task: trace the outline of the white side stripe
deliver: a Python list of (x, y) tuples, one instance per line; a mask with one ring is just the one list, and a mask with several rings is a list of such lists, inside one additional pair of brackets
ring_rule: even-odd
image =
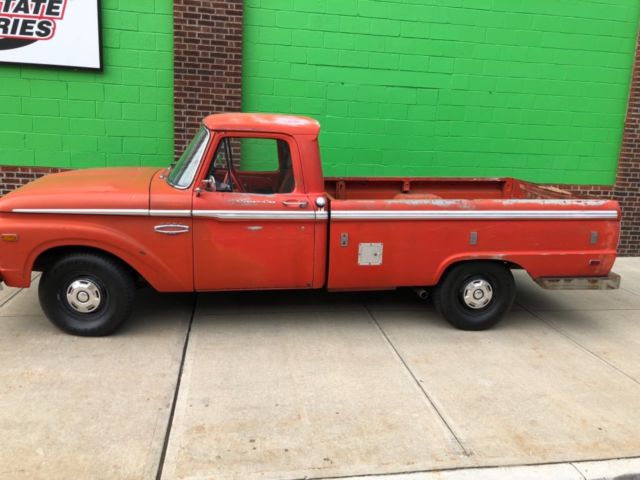
[(167, 216), (172, 217), (191, 217), (191, 210), (150, 210), (149, 212), (150, 216), (155, 217), (163, 217)]
[(313, 220), (317, 217), (314, 211), (275, 211), (253, 210), (195, 210), (192, 212), (194, 217), (203, 217), (229, 220), (250, 219), (254, 220), (267, 219), (305, 220)]
[(280, 219), (287, 220), (327, 220), (329, 214), (324, 211), (276, 211), (254, 210), (157, 210), (135, 209), (13, 209), (12, 213), (41, 214), (84, 215), (140, 216), (163, 217), (197, 217), (214, 218), (232, 220), (276, 220)]
[(12, 213), (46, 214), (58, 214), (81, 215), (108, 215), (131, 216), (149, 216), (149, 210), (145, 209), (12, 209)]
[[(513, 219), (618, 219), (618, 212), (614, 210), (457, 210), (339, 210), (331, 212), (331, 219), (339, 221), (352, 220), (381, 220), (474, 219), (478, 220)], [(186, 217), (215, 218), (225, 220), (328, 220), (329, 214), (325, 211), (301, 211), (235, 210), (157, 210), (135, 209), (12, 209), (13, 213), (45, 214), (92, 215), (172, 217)]]
[(331, 220), (411, 220), (434, 219), (472, 219), (481, 220), (504, 219), (618, 219), (618, 212), (614, 210), (476, 210), (472, 211), (466, 210), (347, 210), (343, 211), (332, 211)]

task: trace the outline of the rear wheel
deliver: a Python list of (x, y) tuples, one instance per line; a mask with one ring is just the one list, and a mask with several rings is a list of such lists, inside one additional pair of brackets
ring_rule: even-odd
[(436, 288), (434, 294), (434, 302), (437, 309), (451, 324), (460, 329), (467, 330), (483, 330), (493, 327), (511, 308), (515, 298), (515, 283), (510, 270), (504, 264), (488, 262), (469, 262), (454, 266), (449, 270)]
[(103, 336), (114, 332), (128, 317), (132, 311), (135, 287), (134, 277), (127, 267), (118, 261), (105, 255), (90, 253), (78, 253), (64, 256), (52, 263), (43, 274), (39, 286), (39, 299), (43, 310), (51, 322), (62, 330), (73, 335), (88, 336)]

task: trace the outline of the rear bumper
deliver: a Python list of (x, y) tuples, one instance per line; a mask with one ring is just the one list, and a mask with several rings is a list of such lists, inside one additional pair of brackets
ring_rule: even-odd
[(534, 280), (543, 288), (553, 290), (614, 290), (620, 288), (621, 276), (611, 271), (608, 276), (604, 277), (542, 277)]

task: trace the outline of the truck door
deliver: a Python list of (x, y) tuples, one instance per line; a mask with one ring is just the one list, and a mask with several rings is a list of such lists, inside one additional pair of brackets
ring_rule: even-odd
[(196, 290), (309, 288), (312, 284), (314, 260), (315, 205), (304, 192), (299, 155), (295, 142), (290, 137), (275, 135), (220, 133), (215, 140), (217, 144), (213, 159), (204, 175), (203, 186), (194, 191), (193, 206), (194, 279)]

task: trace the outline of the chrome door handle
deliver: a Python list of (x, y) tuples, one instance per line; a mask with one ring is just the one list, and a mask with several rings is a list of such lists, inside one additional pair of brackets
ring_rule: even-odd
[(188, 233), (190, 231), (190, 227), (186, 225), (178, 224), (162, 224), (154, 226), (154, 231), (158, 233), (169, 235), (176, 235), (184, 233)]
[(304, 201), (286, 200), (288, 201), (283, 201), (282, 204), (287, 207), (294, 207), (305, 208), (309, 205), (308, 201)]

